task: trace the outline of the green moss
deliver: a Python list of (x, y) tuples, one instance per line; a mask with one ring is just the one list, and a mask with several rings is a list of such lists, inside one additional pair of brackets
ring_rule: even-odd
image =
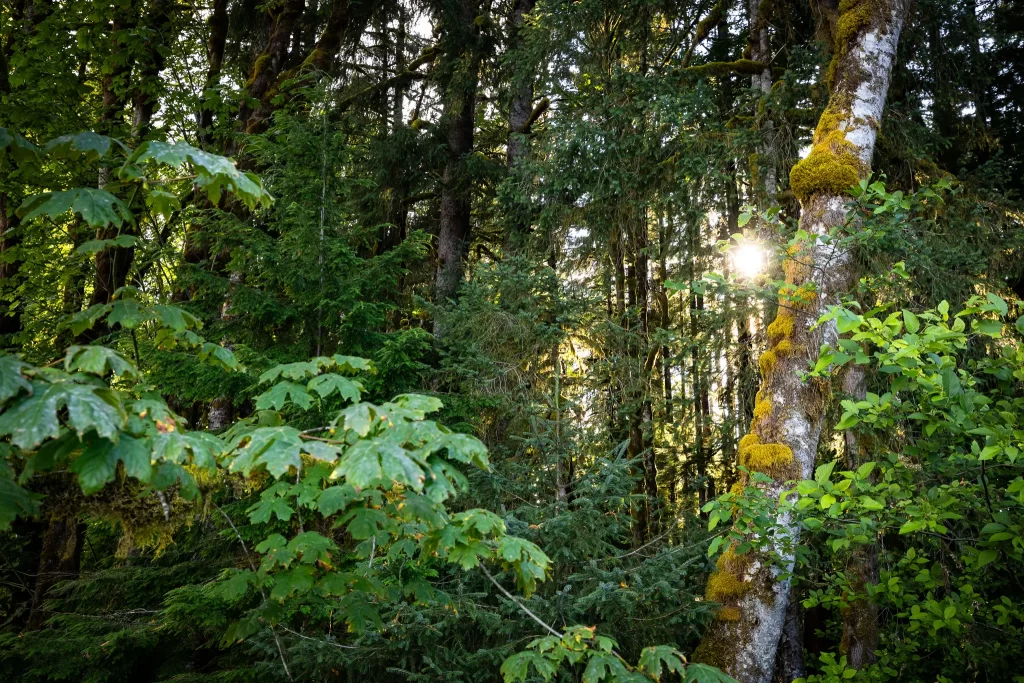
[(741, 613), (738, 608), (730, 606), (725, 606), (720, 609), (715, 618), (720, 621), (731, 622), (738, 622), (741, 617)]
[(794, 459), (792, 450), (784, 444), (770, 443), (753, 445), (747, 448), (741, 455), (741, 464), (747, 467), (751, 470), (761, 472), (777, 479), (787, 478), (791, 472)]
[[(788, 311), (781, 308), (776, 318), (768, 327), (767, 331), (770, 343), (773, 343), (783, 338), (788, 338), (792, 337), (794, 330), (794, 319), (792, 314)], [(755, 406), (755, 417), (757, 410)]]

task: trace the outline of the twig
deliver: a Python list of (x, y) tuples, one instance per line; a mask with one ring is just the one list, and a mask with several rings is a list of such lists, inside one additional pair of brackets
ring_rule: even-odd
[(520, 601), (497, 582), (483, 564), (478, 565), (481, 570), (490, 581), (503, 595), (514, 603), (526, 614), (552, 634), (560, 638), (564, 638), (564, 634), (554, 628), (542, 620), (524, 605)]
[[(224, 512), (222, 508), (214, 503), (214, 507), (220, 512), (236, 535), (245, 553), (251, 569), (254, 573), (257, 572), (255, 564), (242, 537), (230, 517)], [(274, 625), (272, 623), (268, 625), (271, 631), (282, 662), (282, 666), (289, 681), (294, 680), (288, 667), (282, 645)], [(262, 596), (266, 602), (266, 595), (261, 586), (260, 591)]]

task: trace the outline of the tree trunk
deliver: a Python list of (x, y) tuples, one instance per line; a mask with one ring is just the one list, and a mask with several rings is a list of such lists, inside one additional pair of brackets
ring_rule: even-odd
[[(448, 57), (465, 63), (466, 73), (454, 74), (449, 83), (449, 91), (443, 116), (447, 130), (447, 158), (441, 182), (440, 219), (438, 242), (438, 260), (435, 278), (435, 302), (442, 305), (455, 297), (463, 277), (464, 262), (469, 248), (471, 225), (471, 187), (465, 171), (465, 160), (473, 150), (476, 100), (481, 53), (476, 43), (479, 39), (478, 30), (474, 23), (477, 4), (474, 0), (462, 0), (446, 20), (450, 41), (454, 43), (461, 37), (462, 52)], [(443, 330), (435, 323), (435, 336), (443, 339)]]
[[(785, 265), (787, 286), (780, 290), (780, 314), (768, 329), (772, 348), (759, 359), (764, 384), (750, 433), (742, 440), (740, 462), (775, 479), (765, 487), (768, 499), (778, 499), (788, 480), (812, 476), (828, 389), (816, 382), (802, 383), (798, 376), (823, 343), (835, 344), (837, 337), (835, 323), (811, 329), (812, 324), (848, 289), (855, 275), (853, 260), (841, 242), (825, 240), (830, 231), (846, 224), (845, 204), (849, 188), (868, 175), (877, 133), (880, 124), (902, 20), (901, 4), (871, 4), (863, 0), (845, 9), (844, 44), (838, 45), (827, 77), (831, 88), (830, 103), (820, 120), (809, 157), (793, 167), (789, 184), (801, 202), (800, 227), (812, 237)], [(694, 655), (696, 659), (716, 665), (746, 683), (765, 683), (770, 680), (789, 602), (790, 583), (778, 576), (793, 569), (792, 543), (777, 543), (781, 568), (753, 552), (739, 556), (730, 549), (722, 555), (708, 584), (707, 597), (725, 605)], [(780, 513), (774, 521), (780, 531), (794, 543), (800, 530), (790, 515)]]
[(54, 512), (50, 518), (44, 535), (39, 564), (27, 626), (27, 630), (36, 630), (42, 627), (46, 619), (47, 613), (43, 607), (43, 603), (49, 590), (59, 581), (76, 577), (79, 570), (82, 546), (82, 536), (76, 516)]
[(198, 138), (202, 145), (209, 146), (212, 142), (212, 133), (214, 113), (213, 103), (216, 99), (212, 91), (217, 86), (221, 71), (226, 44), (228, 25), (227, 0), (215, 0), (208, 20), (209, 34), (207, 44), (207, 57), (208, 65), (201, 102), (199, 115)]

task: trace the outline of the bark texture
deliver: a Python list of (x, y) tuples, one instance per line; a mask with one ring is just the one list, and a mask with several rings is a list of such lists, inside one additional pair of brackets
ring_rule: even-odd
[[(456, 67), (450, 79), (444, 117), (447, 133), (447, 157), (441, 181), (440, 218), (438, 241), (438, 260), (435, 281), (435, 300), (439, 305), (455, 297), (463, 275), (464, 262), (468, 252), (471, 227), (471, 188), (464, 170), (465, 159), (472, 151), (474, 142), (475, 112), (481, 54), (478, 46), (479, 34), (474, 22), (477, 6), (476, 0), (462, 0), (446, 19), (449, 41), (454, 44), (459, 37), (463, 38), (462, 54), (453, 53), (448, 56), (464, 61), (465, 67)], [(443, 329), (435, 325), (435, 336), (443, 337)]]
[[(884, 105), (903, 16), (902, 6), (862, 0), (844, 7), (837, 32), (833, 63), (829, 67), (830, 100), (816, 130), (810, 155), (794, 167), (789, 181), (802, 206), (800, 225), (812, 238), (791, 253), (785, 265), (787, 285), (780, 290), (779, 317), (767, 328), (771, 348), (758, 360), (764, 384), (755, 406), (751, 431), (740, 443), (740, 462), (753, 471), (764, 472), (775, 480), (765, 488), (769, 498), (777, 498), (784, 489), (784, 481), (812, 476), (829, 386), (818, 382), (801, 383), (798, 374), (823, 343), (836, 343), (836, 325), (811, 326), (848, 289), (854, 275), (852, 259), (840, 242), (825, 239), (830, 231), (845, 224), (844, 205), (849, 188), (868, 173)], [(794, 565), (791, 544), (779, 544), (775, 549), (782, 561), (776, 566), (754, 552), (741, 555), (726, 550), (708, 582), (707, 598), (724, 604), (694, 657), (720, 667), (744, 683), (767, 683), (771, 678), (789, 604), (790, 583), (778, 577)], [(800, 530), (789, 515), (779, 512), (774, 522), (780, 534), (795, 542)]]

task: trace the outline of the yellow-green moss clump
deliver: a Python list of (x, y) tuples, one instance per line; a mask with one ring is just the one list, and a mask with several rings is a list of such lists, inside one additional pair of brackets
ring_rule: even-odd
[(790, 353), (797, 349), (797, 346), (792, 343), (789, 339), (782, 339), (773, 347), (763, 353), (759, 359), (759, 365), (763, 378), (767, 379), (774, 370), (780, 357)]
[(792, 337), (794, 329), (794, 316), (788, 311), (782, 308), (779, 312), (775, 320), (768, 326), (767, 331), (770, 343), (774, 343), (780, 339)]
[(792, 450), (787, 445), (776, 443), (762, 444), (757, 434), (748, 434), (741, 439), (739, 452), (741, 465), (751, 470), (764, 473), (776, 479), (788, 478), (791, 474), (794, 458)]
[(740, 610), (736, 607), (730, 606), (725, 606), (720, 609), (715, 617), (720, 621), (733, 622), (737, 622), (740, 620), (741, 614)]
[(838, 7), (839, 13), (834, 39), (833, 54), (826, 77), (828, 85), (834, 86), (838, 75), (839, 64), (847, 54), (852, 43), (862, 31), (870, 26), (873, 18), (880, 12), (881, 8), (876, 0), (841, 0)]
[(790, 186), (796, 197), (803, 202), (817, 194), (844, 195), (859, 182), (863, 170), (863, 164), (855, 154), (854, 145), (847, 140), (841, 127), (843, 117), (837, 110), (830, 107), (823, 113), (814, 135), (811, 153), (793, 167), (790, 173)]
[(751, 584), (743, 578), (743, 574), (750, 562), (750, 555), (737, 555), (730, 547), (718, 558), (715, 570), (709, 578), (705, 595), (708, 600), (724, 603), (741, 597), (751, 588)]
[(756, 403), (755, 404), (753, 415), (753, 424), (756, 424), (768, 417), (772, 411), (772, 407), (769, 401), (761, 401)]

